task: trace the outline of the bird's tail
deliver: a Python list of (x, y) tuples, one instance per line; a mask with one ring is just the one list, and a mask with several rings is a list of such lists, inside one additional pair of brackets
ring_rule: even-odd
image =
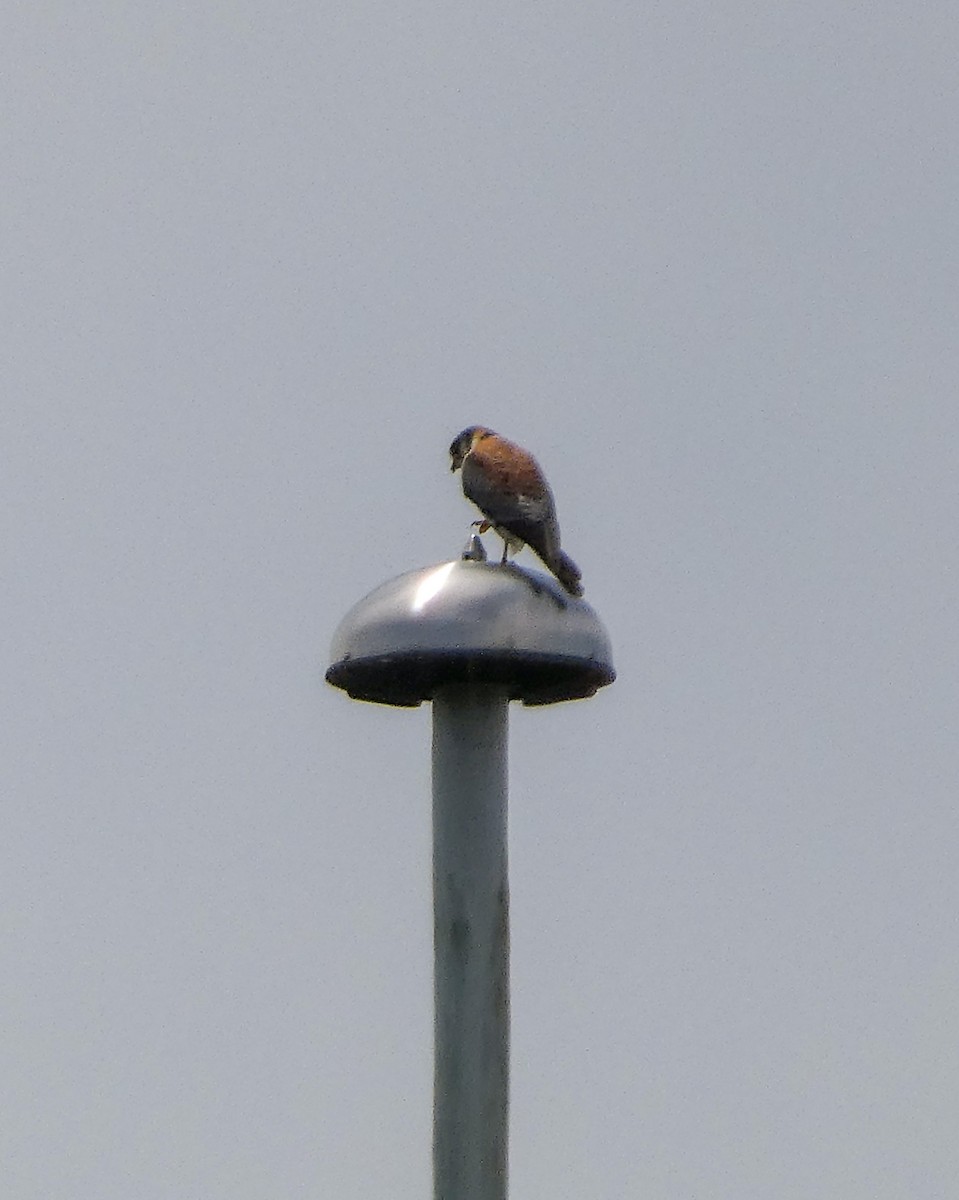
[(583, 593), (583, 588), (581, 582), (581, 572), (574, 562), (561, 550), (549, 566), (565, 590), (574, 597), (580, 597)]

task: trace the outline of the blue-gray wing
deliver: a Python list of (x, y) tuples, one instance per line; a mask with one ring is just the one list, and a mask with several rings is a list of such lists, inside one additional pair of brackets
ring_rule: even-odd
[(463, 463), (462, 480), (464, 494), (496, 525), (506, 529), (546, 558), (552, 557), (558, 548), (559, 541), (554, 502), (549, 488), (537, 470), (535, 477), (527, 471), (495, 472), (496, 464), (486, 464), (473, 451)]

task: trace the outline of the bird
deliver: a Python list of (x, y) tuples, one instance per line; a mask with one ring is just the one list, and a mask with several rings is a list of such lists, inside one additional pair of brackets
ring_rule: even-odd
[(477, 506), (485, 518), (475, 523), (481, 533), (491, 528), (505, 541), (501, 563), (505, 564), (510, 550), (517, 551), (528, 544), (572, 597), (582, 596), (581, 571), (560, 547), (560, 532), (553, 495), (538, 463), (530, 453), (485, 426), (475, 425), (463, 430), (450, 444), (451, 472), (462, 468), (462, 486), (465, 496)]

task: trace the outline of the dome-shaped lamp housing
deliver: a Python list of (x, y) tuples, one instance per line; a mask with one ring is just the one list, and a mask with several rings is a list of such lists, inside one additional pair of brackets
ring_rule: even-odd
[(588, 697), (615, 679), (609, 637), (593, 609), (581, 599), (571, 598), (551, 576), (508, 565), (459, 560), (411, 571), (381, 585), (354, 606), (340, 624), (334, 636), (327, 681), (357, 699), (399, 706), (416, 706), (447, 684), (471, 682), (505, 687), (509, 698), (533, 705)]

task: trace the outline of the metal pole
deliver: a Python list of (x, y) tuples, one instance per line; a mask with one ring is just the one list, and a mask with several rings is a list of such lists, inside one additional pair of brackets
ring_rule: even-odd
[(507, 1179), (509, 1007), (507, 825), (507, 758), (508, 702), (503, 691), (491, 686), (451, 685), (440, 690), (433, 699), (433, 833), (435, 1046), (433, 1152), (434, 1200), (506, 1200)]

